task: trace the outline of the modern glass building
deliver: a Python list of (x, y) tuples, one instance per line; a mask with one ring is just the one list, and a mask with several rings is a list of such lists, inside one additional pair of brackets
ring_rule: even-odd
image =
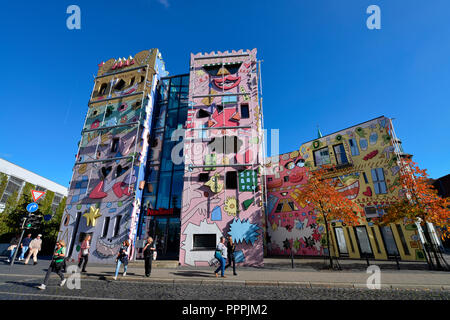
[[(184, 167), (183, 158), (183, 148), (182, 139), (184, 135), (183, 131), (175, 131), (183, 128), (187, 118), (189, 82), (189, 73), (170, 77), (162, 78), (157, 89), (157, 98), (150, 140), (149, 153), (141, 213), (138, 232), (139, 238), (137, 244), (139, 248), (137, 258), (142, 258), (142, 247), (145, 240), (148, 236), (152, 236), (156, 240), (159, 257), (169, 259), (177, 259), (179, 254), (181, 197), (183, 188)], [(172, 150), (179, 150), (178, 154), (180, 162), (175, 164), (172, 160)]]

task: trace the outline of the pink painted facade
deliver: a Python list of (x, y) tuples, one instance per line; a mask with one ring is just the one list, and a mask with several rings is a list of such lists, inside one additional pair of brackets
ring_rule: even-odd
[(289, 247), (293, 249), (294, 255), (304, 255), (308, 256), (323, 255), (323, 248), (321, 244), (323, 226), (318, 226), (316, 220), (316, 216), (309, 206), (298, 201), (297, 193), (302, 184), (306, 183), (304, 161), (297, 150), (293, 152), (284, 154), (270, 158), (266, 162), (267, 202), (266, 208), (267, 220), (267, 234), (266, 239), (268, 255), (291, 255), (291, 250), (285, 248), (286, 239), (289, 243)]
[(190, 106), (186, 128), (184, 152), (186, 172), (185, 173), (181, 213), (180, 264), (196, 266), (207, 265), (214, 255), (214, 249), (221, 236), (231, 236), (237, 245), (236, 261), (244, 265), (263, 266), (263, 255), (264, 217), (261, 206), (262, 202), (260, 166), (262, 151), (261, 115), (258, 100), (258, 86), (256, 49), (253, 50), (191, 55), (190, 68), (189, 102)]

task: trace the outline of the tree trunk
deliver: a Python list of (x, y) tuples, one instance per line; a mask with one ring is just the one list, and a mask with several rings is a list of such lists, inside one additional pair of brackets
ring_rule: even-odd
[(325, 215), (322, 216), (324, 216), (324, 220), (326, 228), (326, 237), (327, 241), (328, 253), (330, 263), (330, 267), (333, 268), (333, 263), (331, 254), (330, 245), (330, 241), (329, 232), (328, 223), (327, 219)]

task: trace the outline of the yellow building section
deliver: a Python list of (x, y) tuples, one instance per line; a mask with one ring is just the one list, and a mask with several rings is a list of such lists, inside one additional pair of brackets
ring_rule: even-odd
[(301, 145), (299, 152), (305, 161), (305, 165), (313, 169), (323, 165), (332, 165), (336, 168), (329, 177), (337, 181), (338, 191), (364, 209), (361, 219), (365, 221), (363, 225), (351, 227), (341, 225), (338, 221), (332, 222), (331, 238), (332, 252), (337, 257), (362, 258), (367, 256), (373, 259), (385, 260), (393, 258), (397, 255), (402, 260), (425, 260), (418, 233), (415, 225), (393, 224), (385, 227), (377, 226), (376, 219), (381, 216), (388, 205), (398, 201), (400, 197), (399, 181), (398, 150), (395, 149), (391, 132), (391, 121), (385, 117), (381, 117)]

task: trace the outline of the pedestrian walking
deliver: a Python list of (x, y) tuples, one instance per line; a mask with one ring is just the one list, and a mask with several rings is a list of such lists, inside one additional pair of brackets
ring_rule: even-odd
[(219, 243), (216, 248), (215, 254), (215, 258), (219, 260), (220, 264), (220, 266), (215, 270), (215, 274), (217, 278), (219, 270), (221, 270), (221, 277), (225, 278), (226, 276), (224, 275), (226, 259), (227, 255), (227, 247), (225, 244), (225, 238), (221, 237)]
[(28, 251), (30, 243), (32, 240), (31, 236), (33, 235), (30, 233), (29, 233), (26, 238), (23, 239), (21, 245), (21, 253), (18, 259), (19, 261), (23, 261), (24, 260), (24, 256), (27, 251)]
[(58, 274), (58, 275), (61, 279), (60, 285), (62, 288), (66, 282), (66, 280), (62, 271), (65, 258), (66, 249), (66, 245), (64, 241), (62, 240), (61, 240), (57, 242), (55, 251), (54, 252), (52, 259), (52, 261), (47, 271), (44, 281), (41, 285), (37, 287), (38, 289), (45, 290), (49, 280), (51, 273), (54, 272)]
[(148, 277), (151, 275), (152, 263), (153, 258), (154, 254), (156, 251), (155, 245), (152, 237), (148, 237), (147, 242), (143, 249), (145, 266), (145, 276)]
[(118, 273), (121, 265), (122, 264), (124, 265), (124, 269), (123, 276), (126, 276), (127, 271), (128, 259), (128, 255), (129, 241), (125, 240), (122, 244), (121, 248), (119, 250), (118, 257), (117, 255), (116, 262), (117, 264), (115, 273), (114, 280), (117, 280)]
[[(86, 266), (88, 262), (89, 253), (90, 249), (90, 241), (91, 237), (90, 235), (86, 235), (81, 245), (80, 251), (78, 257), (79, 261), (78, 266), (78, 268), (81, 268), (82, 263), (83, 265), (81, 272), (85, 273), (86, 272)], [(84, 260), (84, 265), (83, 263)]]
[(7, 260), (8, 263), (10, 263), (13, 258), (15, 251), (19, 245), (20, 235), (16, 234), (15, 237), (12, 238), (10, 242), (10, 245), (7, 250), (10, 250), (10, 254), (8, 259)]
[(235, 262), (235, 258), (234, 253), (235, 255), (236, 244), (234, 244), (231, 236), (228, 237), (227, 246), (227, 264), (225, 267), (226, 270), (232, 263), (233, 269), (233, 275), (237, 275), (236, 271)]
[(33, 256), (34, 265), (38, 264), (37, 263), (37, 255), (40, 250), (41, 252), (42, 242), (42, 238), (41, 240), (42, 235), (40, 234), (38, 234), (38, 236), (30, 242), (28, 254), (26, 259), (25, 260), (24, 264), (28, 264), (28, 262), (31, 256)]

